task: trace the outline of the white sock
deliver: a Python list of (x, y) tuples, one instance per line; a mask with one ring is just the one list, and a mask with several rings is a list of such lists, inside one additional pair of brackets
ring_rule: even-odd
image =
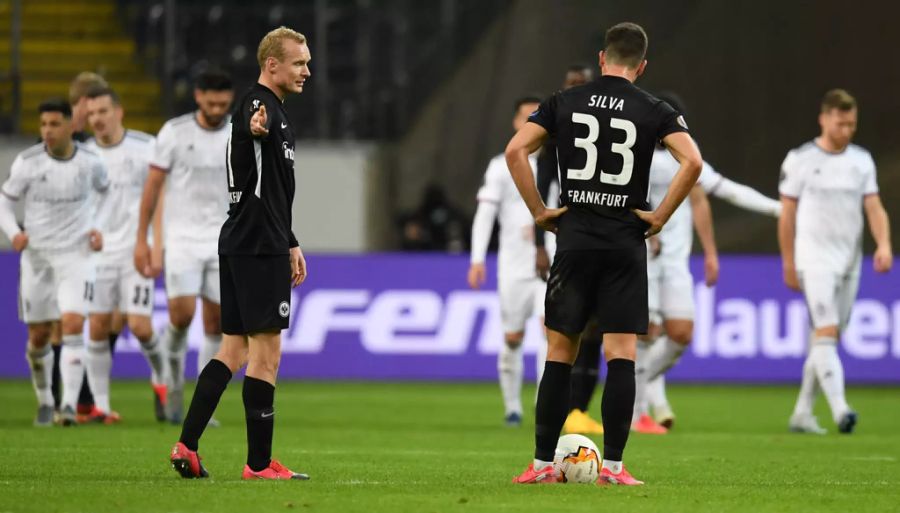
[(103, 340), (91, 340), (88, 344), (87, 350), (86, 367), (88, 380), (94, 399), (96, 407), (104, 413), (108, 413), (111, 411), (110, 402), (110, 375), (112, 364), (112, 356), (108, 339)]
[(843, 368), (837, 352), (837, 340), (831, 338), (819, 337), (816, 338), (810, 351), (810, 357), (813, 361), (816, 374), (819, 383), (825, 395), (832, 412), (835, 422), (839, 422), (842, 416), (851, 410), (845, 398), (844, 377)]
[(60, 357), (60, 372), (62, 383), (62, 393), (61, 408), (69, 407), (75, 412), (78, 397), (85, 373), (85, 351), (83, 335), (77, 334), (75, 335), (63, 335)]
[(620, 474), (623, 468), (623, 463), (620, 461), (615, 461), (603, 459), (602, 462), (602, 468), (608, 469), (611, 473), (616, 474)]
[(810, 349), (810, 354), (808, 354), (803, 366), (801, 386), (793, 413), (793, 417), (811, 416), (815, 402), (817, 388), (815, 364)]
[(53, 369), (53, 354), (50, 342), (41, 348), (36, 348), (29, 342), (27, 345), (26, 357), (30, 366), (33, 386), (40, 406), (53, 406), (54, 403), (51, 388), (51, 377)]
[(179, 388), (183, 386), (184, 382), (184, 368), (187, 345), (187, 330), (178, 328), (170, 323), (164, 332), (161, 338), (161, 342), (168, 356), (170, 375), (170, 384), (175, 388)]
[(647, 353), (647, 377), (648, 381), (654, 379), (667, 371), (674, 366), (687, 346), (676, 342), (672, 340), (668, 337), (664, 336), (659, 339), (650, 349)]
[(647, 376), (647, 372), (648, 356), (651, 348), (655, 344), (660, 344), (662, 339), (657, 339), (655, 343), (642, 340), (638, 340), (636, 347), (635, 370), (635, 400), (633, 414), (633, 422), (636, 422), (647, 410), (647, 390), (649, 380)]
[(497, 366), (500, 385), (504, 403), (505, 412), (507, 415), (513, 413), (522, 414), (521, 393), (523, 374), (523, 353), (521, 344), (514, 348), (504, 343), (498, 355)]
[(546, 461), (537, 459), (533, 459), (533, 467), (535, 471), (539, 471), (549, 466), (550, 466), (554, 465), (552, 461)]
[(151, 369), (151, 384), (158, 385), (165, 383), (166, 375), (166, 356), (164, 353), (164, 348), (160, 342), (159, 337), (154, 333), (148, 342), (140, 344), (141, 351), (145, 357)]
[(198, 376), (213, 357), (217, 354), (221, 344), (222, 338), (221, 334), (214, 335), (206, 334), (203, 342), (198, 352), (197, 367), (197, 372)]
[(655, 416), (660, 410), (669, 410), (671, 409), (666, 396), (665, 387), (665, 375), (663, 374), (652, 380), (648, 383), (647, 394), (647, 403), (653, 408)]

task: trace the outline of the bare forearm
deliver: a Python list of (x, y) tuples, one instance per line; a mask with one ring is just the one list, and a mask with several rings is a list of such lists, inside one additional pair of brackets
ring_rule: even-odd
[(696, 187), (690, 192), (690, 197), (694, 226), (699, 240), (704, 253), (707, 257), (717, 256), (717, 250), (715, 242), (713, 222), (710, 205), (705, 193), (700, 188)]
[(782, 200), (782, 213), (779, 218), (778, 227), (778, 238), (783, 264), (789, 267), (794, 267), (795, 220), (796, 216), (795, 205), (791, 203), (791, 200)]
[(670, 185), (664, 198), (654, 212), (667, 222), (672, 214), (688, 195), (696, 183), (703, 165), (693, 160), (684, 160)]
[(161, 187), (157, 181), (151, 178), (146, 181), (142, 195), (137, 233), (137, 239), (139, 243), (142, 241), (146, 243), (150, 221), (154, 216)]
[(515, 184), (520, 194), (533, 216), (537, 215), (540, 211), (546, 208), (544, 203), (537, 188), (531, 166), (528, 160), (529, 153), (527, 148), (517, 148), (513, 149), (507, 149), (506, 156), (507, 164)]
[(164, 193), (161, 187), (157, 195), (157, 201), (154, 209), (152, 225), (153, 235), (153, 242), (154, 248), (161, 248), (163, 244), (163, 214), (164, 204), (163, 199)]
[(885, 209), (882, 207), (876, 209), (867, 216), (870, 230), (874, 240), (879, 247), (891, 248), (890, 227), (890, 223), (888, 215)]

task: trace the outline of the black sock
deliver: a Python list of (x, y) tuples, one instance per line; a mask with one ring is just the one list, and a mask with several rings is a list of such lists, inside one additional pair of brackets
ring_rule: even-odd
[(248, 448), (247, 465), (254, 471), (261, 471), (270, 465), (274, 423), (274, 400), (275, 386), (265, 381), (248, 376), (244, 378), (243, 391), (243, 401), (245, 409)]
[(601, 341), (583, 338), (580, 346), (580, 350), (572, 369), (571, 383), (572, 387), (571, 408), (587, 412), (597, 385), (599, 376)]
[(115, 352), (115, 347), (120, 334), (118, 333), (110, 333), (109, 338), (109, 342), (110, 350), (111, 354)]
[(78, 400), (78, 405), (90, 406), (94, 406), (94, 398), (91, 391), (88, 381), (86, 373), (85, 372), (80, 390)]
[(561, 362), (547, 361), (539, 387), (536, 408), (535, 443), (535, 458), (544, 461), (552, 461), (561, 429), (569, 411), (569, 407), (571, 388), (570, 381), (572, 366)]
[(621, 461), (630, 430), (635, 398), (635, 361), (624, 359), (613, 359), (607, 363), (608, 374), (601, 401), (601, 411), (604, 430), (604, 441), (603, 458), (612, 461)]
[(212, 359), (204, 368), (198, 378), (197, 385), (183, 424), (180, 440), (187, 448), (193, 451), (197, 450), (199, 440), (217, 406), (222, 395), (232, 377), (232, 373), (225, 364), (216, 359)]
[(51, 391), (53, 396), (55, 409), (59, 409), (61, 402), (61, 388), (60, 363), (61, 344), (52, 344), (53, 358), (53, 368), (51, 380)]

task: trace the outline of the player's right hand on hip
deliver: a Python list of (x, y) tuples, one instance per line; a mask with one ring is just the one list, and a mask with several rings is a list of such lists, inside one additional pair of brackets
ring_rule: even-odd
[(28, 235), (23, 231), (21, 231), (12, 237), (12, 245), (13, 249), (17, 252), (21, 252), (27, 248), (29, 240)]
[(568, 208), (565, 206), (561, 208), (545, 208), (535, 215), (535, 223), (547, 232), (558, 233), (558, 223), (561, 216), (567, 212)]
[(788, 288), (797, 291), (801, 291), (798, 275), (795, 268), (792, 266), (783, 266), (783, 273), (784, 281)]
[(139, 242), (135, 245), (134, 256), (134, 262), (135, 268), (139, 274), (146, 278), (150, 278), (153, 277), (150, 267), (150, 249), (146, 242)]
[(483, 285), (486, 280), (486, 269), (484, 263), (472, 263), (468, 271), (467, 281), (471, 289), (479, 289)]
[(266, 127), (267, 119), (267, 115), (264, 103), (252, 116), (250, 122), (250, 130), (252, 134), (257, 137), (263, 137), (267, 135), (269, 131)]
[(641, 220), (650, 225), (645, 232), (645, 238), (648, 238), (660, 232), (665, 222), (655, 212), (639, 210), (640, 209), (631, 209)]

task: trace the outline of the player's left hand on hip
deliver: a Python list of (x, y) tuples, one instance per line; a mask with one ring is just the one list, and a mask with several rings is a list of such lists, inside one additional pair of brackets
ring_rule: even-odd
[(545, 208), (535, 216), (535, 223), (546, 231), (549, 231), (557, 234), (559, 218), (567, 212), (568, 208), (565, 206), (561, 208)]
[(293, 288), (294, 287), (298, 286), (304, 282), (307, 276), (307, 266), (302, 252), (299, 247), (290, 248), (290, 258), (292, 275), (291, 279)]
[(90, 230), (89, 235), (89, 240), (90, 248), (94, 251), (98, 252), (102, 250), (103, 246), (103, 238), (101, 233), (97, 230)]
[(660, 219), (655, 212), (645, 211), (637, 209), (631, 209), (641, 220), (650, 225), (648, 229), (645, 232), (645, 238), (648, 238), (660, 232), (664, 224), (664, 221)]
[(719, 262), (716, 255), (706, 256), (704, 263), (705, 283), (707, 287), (712, 287), (717, 283), (719, 275)]
[(877, 248), (873, 258), (873, 262), (874, 270), (879, 273), (885, 273), (891, 270), (893, 262), (893, 256), (890, 247), (884, 248)]

